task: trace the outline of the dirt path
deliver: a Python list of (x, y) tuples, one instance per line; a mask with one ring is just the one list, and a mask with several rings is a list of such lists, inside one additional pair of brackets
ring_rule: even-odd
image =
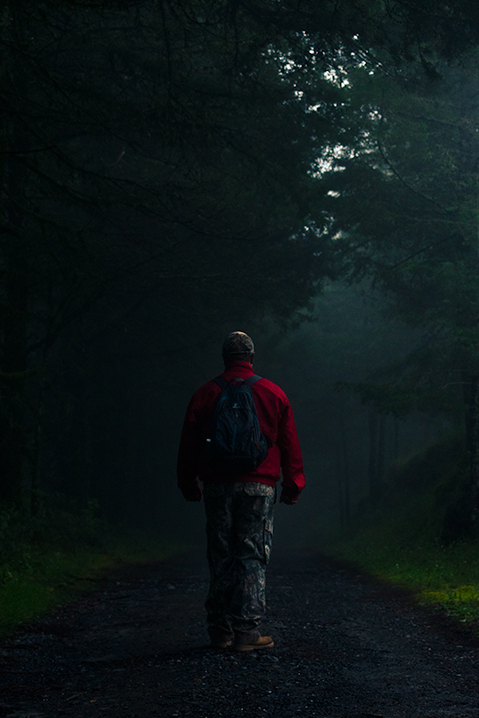
[(202, 607), (207, 584), (206, 566), (202, 557), (178, 559), (152, 566), (135, 568), (41, 621), (0, 644), (0, 715), (21, 718), (65, 716), (75, 718), (106, 716), (125, 718), (156, 716), (178, 718), (257, 718), (261, 716), (315, 718), (412, 718), (479, 717), (479, 643), (414, 606), (404, 595), (377, 585), (345, 567), (334, 565), (311, 552), (276, 553), (269, 574), (269, 610), (267, 627), (276, 640), (276, 648), (261, 653), (237, 654), (231, 651), (215, 652), (208, 649)]

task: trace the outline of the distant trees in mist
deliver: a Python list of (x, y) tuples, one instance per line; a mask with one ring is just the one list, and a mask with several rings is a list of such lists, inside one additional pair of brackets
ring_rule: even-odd
[(462, 400), (470, 467), (468, 487), (470, 513), (476, 512), (479, 481), (479, 230), (478, 196), (479, 138), (476, 119), (478, 109), (477, 80), (477, 54), (475, 50), (452, 65), (437, 61), (435, 79), (418, 74), (408, 75), (400, 72), (393, 78), (361, 68), (352, 68), (344, 96), (349, 98), (347, 111), (363, 128), (363, 138), (334, 161), (336, 171), (323, 178), (332, 218), (330, 232), (349, 254), (351, 277), (368, 278), (387, 300), (390, 315), (423, 332), (423, 340), (408, 354), (384, 369), (381, 381), (356, 387), (362, 398), (380, 411), (400, 416), (414, 408), (453, 416)]
[(428, 342), (396, 370), (392, 384), (363, 389), (375, 410), (398, 414), (414, 407), (451, 411), (443, 383), (463, 382), (474, 487), (478, 472), (477, 269), (476, 135), (473, 55), (479, 31), (472, 7), (454, 10), (455, 3), (396, 3), (395, 12), (373, 2), (240, 2), (196, 0), (154, 2), (36, 1), (6, 2), (0, 12), (0, 318), (0, 501), (21, 504), (29, 494), (34, 512), (42, 487), (53, 487), (128, 513), (138, 491), (147, 493), (161, 478), (161, 458), (174, 454), (174, 424), (169, 418), (205, 370), (201, 359), (227, 327), (254, 326), (269, 316), (286, 326), (297, 319), (328, 278), (370, 278), (387, 295), (399, 318), (427, 330)]
[(40, 424), (45, 421), (44, 402), (60, 423), (49, 440), (61, 441), (65, 426), (62, 414), (70, 418), (73, 447), (80, 441), (78, 472), (86, 476), (80, 416), (91, 412), (80, 405), (95, 389), (88, 352), (108, 352), (107, 362), (118, 363), (116, 346), (125, 331), (153, 344), (160, 335), (163, 354), (182, 344), (176, 337), (225, 320), (240, 303), (243, 313), (272, 312), (284, 316), (307, 302), (326, 264), (317, 233), (304, 226), (304, 194), (310, 181), (305, 171), (311, 150), (303, 135), (304, 112), (295, 98), (293, 85), (282, 81), (274, 54), (267, 51), (268, 38), (209, 4), (127, 3), (123, 4), (18, 2), (5, 7), (2, 26), (1, 99), (3, 265), (2, 408), (0, 419), (0, 494), (6, 499), (19, 502), (26, 469), (36, 486), (38, 474)]

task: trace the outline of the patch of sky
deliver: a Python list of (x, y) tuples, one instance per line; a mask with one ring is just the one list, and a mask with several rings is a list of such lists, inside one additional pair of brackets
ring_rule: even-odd
[(322, 154), (312, 163), (311, 170), (311, 176), (318, 178), (329, 171), (341, 171), (345, 169), (343, 165), (338, 165), (335, 161), (353, 157), (354, 153), (352, 148), (338, 144), (334, 146), (328, 146), (324, 148)]

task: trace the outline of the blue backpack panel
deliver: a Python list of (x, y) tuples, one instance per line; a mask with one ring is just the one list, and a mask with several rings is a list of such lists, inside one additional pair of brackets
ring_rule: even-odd
[(246, 380), (238, 379), (228, 382), (220, 376), (213, 380), (222, 388), (214, 413), (209, 437), (206, 441), (206, 460), (214, 470), (224, 472), (226, 476), (247, 474), (257, 468), (262, 462), (266, 456), (268, 449), (267, 441), (260, 429), (253, 396), (251, 389), (252, 384), (261, 378), (256, 374)]

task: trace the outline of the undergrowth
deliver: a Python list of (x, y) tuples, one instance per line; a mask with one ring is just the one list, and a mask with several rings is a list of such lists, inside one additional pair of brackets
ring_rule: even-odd
[[(378, 578), (412, 589), (419, 603), (438, 606), (449, 615), (479, 630), (479, 537), (475, 531), (451, 540), (444, 539), (452, 534), (448, 522), (460, 504), (460, 487), (464, 477), (463, 446), (447, 438), (436, 447), (395, 468), (393, 482), (389, 485), (387, 495), (375, 510), (358, 522), (355, 532), (335, 546), (334, 553), (359, 565)], [(433, 466), (434, 460), (438, 462), (437, 468)]]
[(36, 517), (26, 516), (17, 509), (0, 509), (0, 635), (4, 635), (20, 624), (48, 612), (54, 607), (74, 598), (78, 593), (95, 587), (97, 578), (108, 570), (125, 563), (164, 559), (180, 551), (182, 547), (162, 542), (152, 537), (113, 530), (100, 520), (96, 506), (92, 503), (81, 510), (74, 506), (68, 506), (61, 496), (49, 497), (42, 504)]

